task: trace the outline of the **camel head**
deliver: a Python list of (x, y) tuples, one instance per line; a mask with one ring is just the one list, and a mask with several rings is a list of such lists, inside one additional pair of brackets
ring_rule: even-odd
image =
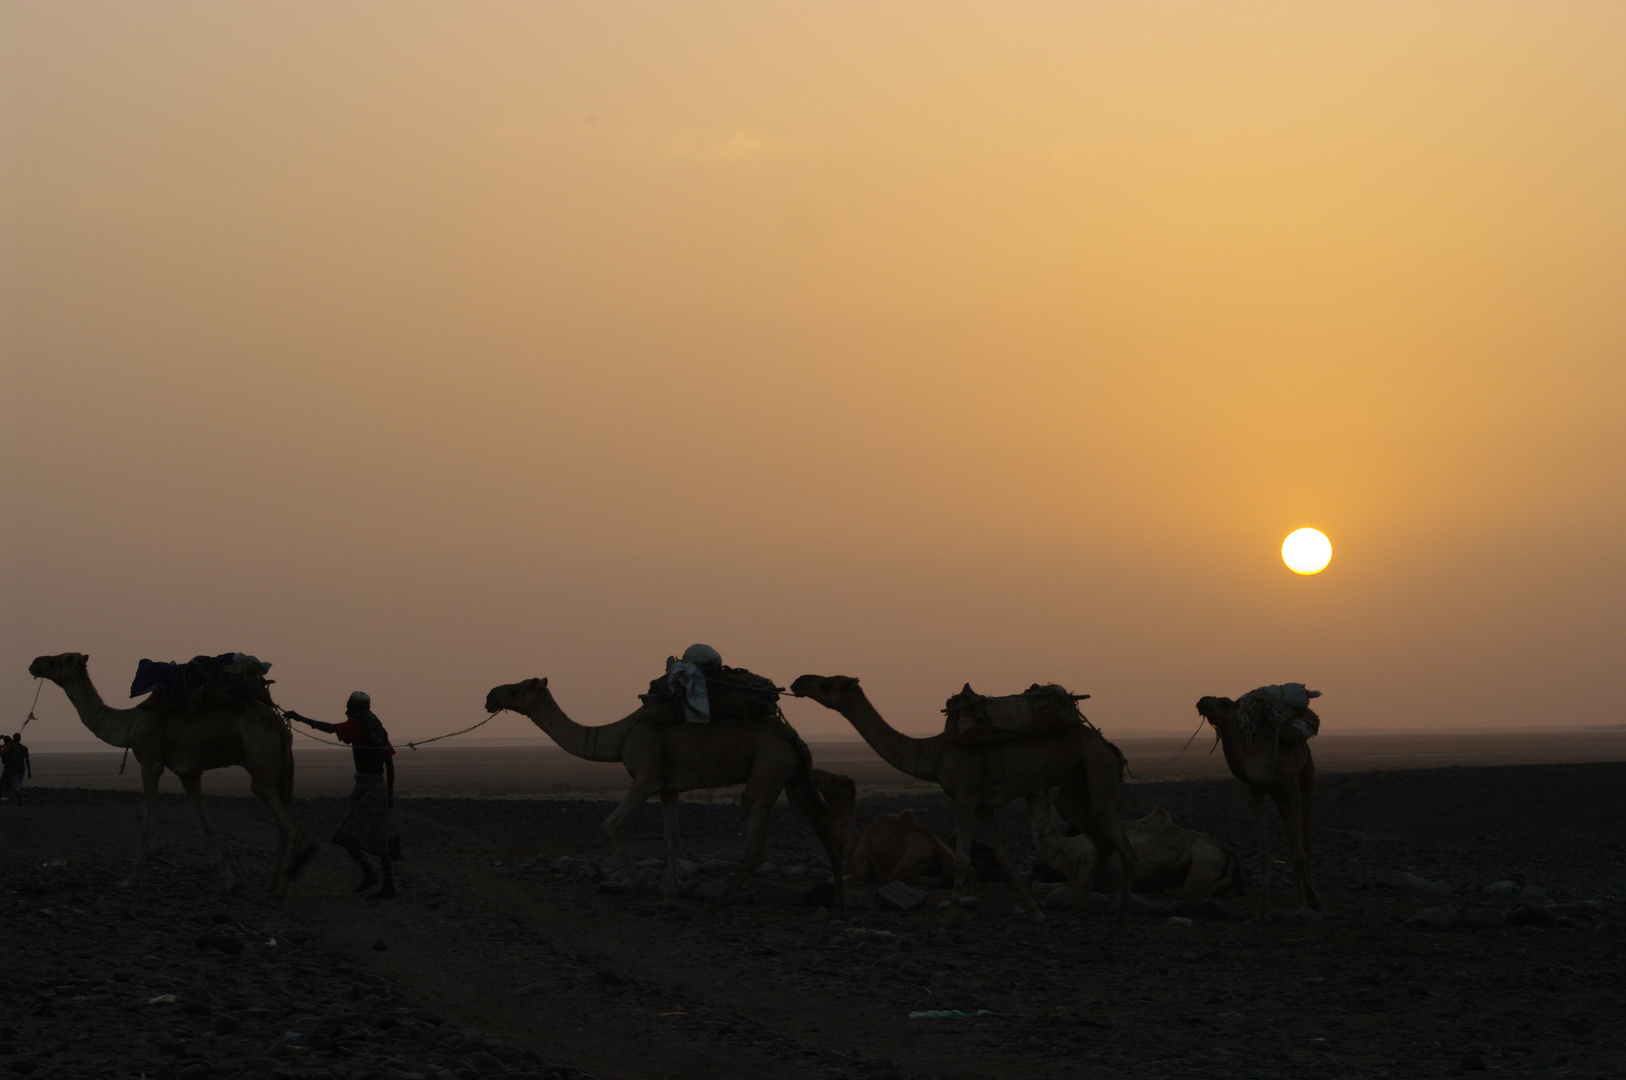
[(46, 678), (61, 686), (69, 679), (85, 675), (88, 667), (88, 655), (74, 652), (70, 652), (52, 656), (39, 656), (30, 664), (29, 674), (36, 678)]
[(790, 689), (793, 696), (800, 698), (809, 698), (830, 709), (840, 711), (850, 691), (858, 689), (858, 679), (846, 676), (820, 676), (808, 674), (798, 677), (791, 685)]
[(1232, 699), (1224, 697), (1205, 696), (1199, 700), (1196, 706), (1198, 712), (1216, 731), (1222, 734), (1233, 727), (1237, 720), (1236, 704)]
[(857, 841), (857, 833), (855, 820), (856, 800), (856, 784), (850, 777), (815, 768), (810, 774), (815, 789), (831, 808), (833, 828), (842, 842), (845, 854), (850, 859)]
[(519, 683), (499, 685), (488, 692), (485, 704), (486, 712), (491, 713), (507, 710), (523, 713), (539, 696), (547, 692), (548, 680), (544, 678), (532, 678)]

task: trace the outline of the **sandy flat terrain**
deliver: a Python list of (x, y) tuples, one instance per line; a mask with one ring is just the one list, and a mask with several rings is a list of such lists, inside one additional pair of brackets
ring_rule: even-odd
[[(978, 883), (983, 905), (950, 922), (932, 906), (907, 914), (875, 910), (869, 888), (851, 888), (852, 918), (833, 923), (824, 909), (770, 903), (817, 884), (827, 871), (807, 829), (781, 810), (769, 838), (774, 869), (746, 891), (764, 901), (713, 912), (692, 898), (663, 909), (654, 897), (607, 893), (597, 824), (612, 804), (592, 799), (402, 798), (398, 818), (407, 849), (398, 900), (374, 903), (349, 895), (354, 869), (327, 847), (279, 907), (250, 894), (229, 898), (204, 862), (183, 800), (165, 795), (159, 832), (166, 852), (137, 891), (113, 889), (135, 846), (140, 800), (133, 792), (38, 789), (25, 807), (0, 806), (0, 912), (11, 944), (0, 986), (7, 1022), (0, 1059), (43, 1076), (353, 1078), (528, 1076), (854, 1078), (1436, 1076), (1484, 1067), (1507, 1075), (1618, 1076), (1626, 1065), (1626, 961), (1618, 928), (1626, 918), (1626, 765), (1607, 763), (1331, 773), (1322, 780), (1315, 866), (1326, 896), (1322, 926), (1198, 915), (1185, 926), (1151, 903), (1120, 933), (1107, 918), (1066, 911), (1038, 926), (1009, 910), (1010, 884)], [(1248, 853), (1253, 831), (1241, 789), (1231, 780), (1131, 784), (1125, 811), (1137, 816), (1156, 804)], [(265, 866), (273, 831), (263, 810), (248, 799), (214, 797), (210, 811), (232, 863), (252, 876)], [(699, 857), (739, 846), (740, 814), (732, 805), (697, 803), (682, 808), (685, 851)], [(1519, 912), (1518, 901), (1483, 892), (1504, 879), (1546, 898), (1536, 924), (1469, 930), (1459, 918), (1476, 907)], [(860, 819), (909, 805), (942, 834), (951, 820), (943, 798), (926, 792), (864, 796)], [(340, 798), (302, 798), (297, 811), (313, 837), (328, 836), (344, 809)], [(659, 812), (651, 805), (632, 818), (625, 835), (635, 856), (660, 853)], [(1405, 925), (1417, 911), (1446, 906), (1459, 920), (1443, 931)], [(1001, 824), (1024, 860), (1031, 851), (1020, 812), (1006, 811)], [(910, 1019), (922, 1010), (962, 1010), (971, 1020)], [(1284, 867), (1271, 865), (1280, 906), (1291, 906)]]

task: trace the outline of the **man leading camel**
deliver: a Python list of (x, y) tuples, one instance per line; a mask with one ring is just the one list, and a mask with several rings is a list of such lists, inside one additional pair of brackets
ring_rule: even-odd
[[(395, 753), (386, 730), (370, 708), (370, 696), (362, 691), (353, 692), (346, 703), (346, 721), (337, 725), (307, 718), (289, 709), (285, 715), (315, 729), (332, 734), (351, 747), (356, 773), (349, 811), (332, 840), (347, 851), (363, 873), (362, 881), (351, 891), (362, 893), (383, 882), (373, 898), (386, 899), (394, 897), (389, 807), (393, 804), (394, 766), (391, 759)], [(382, 874), (375, 871), (367, 855), (378, 857)]]

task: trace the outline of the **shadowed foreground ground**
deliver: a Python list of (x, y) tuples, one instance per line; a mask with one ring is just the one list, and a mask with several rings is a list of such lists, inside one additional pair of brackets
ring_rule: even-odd
[[(281, 907), (223, 895), (202, 858), (184, 802), (166, 795), (161, 832), (167, 855), (139, 891), (112, 889), (135, 849), (140, 798), (118, 791), (32, 790), (29, 805), (0, 807), (0, 915), (8, 944), (0, 971), (0, 1070), (49, 1077), (498, 1077), (502, 1076), (723, 1077), (1440, 1076), (1484, 1069), (1549, 1076), (1626, 1076), (1626, 961), (1618, 928), (1626, 919), (1626, 763), (1325, 775), (1315, 858), (1326, 892), (1325, 926), (1138, 914), (1120, 935), (1106, 918), (1066, 912), (1038, 927), (1008, 912), (1009, 886), (979, 884), (983, 905), (945, 926), (943, 912), (881, 913), (858, 888), (851, 920), (833, 924), (822, 909), (768, 904), (789, 890), (763, 888), (760, 902), (710, 914), (693, 898), (662, 910), (654, 898), (605, 893), (596, 825), (611, 804), (592, 800), (403, 799), (398, 809), (407, 849), (398, 901), (372, 905), (348, 894), (354, 870), (327, 848)], [(1251, 850), (1244, 793), (1230, 780), (1131, 784), (1128, 811), (1137, 816), (1159, 802), (1181, 821)], [(1431, 930), (1398, 924), (1422, 908), (1514, 907), (1483, 895), (1485, 884), (1508, 879), (1546, 891), (1540, 926)], [(247, 799), (213, 798), (210, 812), (234, 865), (261, 874), (274, 836), (268, 815)], [(824, 877), (816, 843), (782, 807), (771, 834), (772, 883), (805, 889)], [(741, 840), (736, 807), (685, 805), (685, 850), (725, 854)], [(910, 805), (946, 835), (948, 804), (924, 793), (864, 798), (860, 818)], [(342, 811), (340, 799), (302, 799), (297, 811), (313, 837), (328, 836)], [(627, 829), (637, 854), (659, 854), (659, 815), (651, 805)], [(971, 1020), (908, 1019), (912, 1010), (990, 1010)], [(1030, 851), (1020, 813), (1003, 816), (1012, 845)]]

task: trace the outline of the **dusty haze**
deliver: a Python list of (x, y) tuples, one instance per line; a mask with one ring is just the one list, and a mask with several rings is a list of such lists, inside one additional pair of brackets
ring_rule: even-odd
[[(473, 723), (490, 685), (547, 674), (563, 707), (591, 723), (622, 715), (668, 655), (697, 640), (783, 683), (804, 672), (856, 674), (899, 727), (925, 732), (962, 681), (996, 693), (1051, 679), (1095, 696), (1086, 709), (1110, 734), (1189, 731), (1196, 697), (1291, 679), (1322, 688), (1325, 721), (1343, 730), (1619, 724), (1626, 522), (1626, 6), (1493, 4), (725, 5), (13, 4), (0, 5), (0, 601), (0, 728), (15, 730), (35, 690), (24, 669), (35, 654), (83, 650), (108, 701), (121, 704), (137, 660), (241, 649), (272, 661), (282, 703), (333, 720), (351, 688), (366, 688), (398, 739)], [(1282, 567), (1276, 546), (1302, 524), (1333, 538), (1331, 569), (1302, 579)], [(45, 687), (33, 739), (88, 739), (56, 687)], [(810, 736), (849, 732), (836, 715), (798, 701), (788, 714)], [(524, 721), (504, 716), (486, 732), (542, 740)]]

